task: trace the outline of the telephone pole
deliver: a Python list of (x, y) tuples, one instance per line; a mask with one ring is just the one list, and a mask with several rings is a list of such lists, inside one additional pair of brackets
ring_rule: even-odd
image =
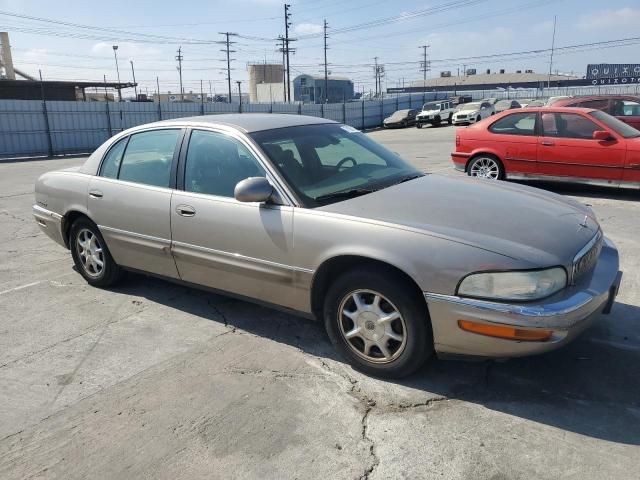
[(324, 104), (328, 103), (328, 74), (327, 53), (327, 37), (328, 39), (327, 31), (328, 25), (326, 19), (324, 21), (324, 36), (323, 34), (324, 40)]
[(385, 69), (384, 65), (378, 65), (378, 57), (374, 57), (374, 61), (375, 87), (376, 97), (382, 93), (382, 76), (384, 75)]
[(378, 93), (378, 75), (379, 73), (377, 59), (378, 61), (378, 57), (374, 57), (374, 65), (375, 85), (375, 95), (377, 99)]
[(220, 42), (216, 42), (216, 43), (225, 45), (225, 48), (219, 51), (226, 52), (227, 73), (228, 91), (228, 103), (231, 103), (232, 94), (231, 85), (231, 61), (236, 60), (230, 58), (230, 54), (235, 52), (234, 50), (230, 50), (230, 46), (237, 42), (230, 41), (230, 37), (238, 35), (237, 33), (225, 32), (219, 32), (220, 34), (225, 36), (225, 40)]
[(241, 85), (241, 81), (237, 80), (239, 81), (236, 81), (238, 88), (239, 100), (239, 104), (242, 105)]
[(180, 46), (177, 52), (177, 56), (175, 58), (178, 62), (178, 66), (177, 68), (179, 72), (179, 76), (180, 90), (181, 101), (184, 101), (184, 96), (182, 78), (182, 64), (183, 56), (181, 53), (181, 46)]
[(552, 75), (553, 59), (555, 44), (555, 38), (556, 26), (557, 16), (554, 16), (553, 32), (552, 37), (552, 43), (550, 57), (549, 75), (548, 77), (547, 88), (550, 88), (551, 76)]
[(421, 69), (423, 73), (423, 86), (426, 86), (427, 73), (430, 69), (430, 65), (427, 59), (427, 48), (431, 47), (429, 46), (431, 45), (421, 45), (423, 46), (418, 47), (423, 49), (423, 60), (419, 63), (421, 63)]
[(283, 79), (283, 104), (287, 99), (286, 93), (287, 95), (287, 87), (286, 64), (286, 58), (285, 39), (281, 34), (278, 38), (279, 42), (278, 47), (278, 51), (282, 52), (282, 63), (283, 71), (282, 69)]
[(134, 63), (131, 59), (130, 61), (132, 72), (134, 87), (134, 92), (136, 101), (138, 100), (137, 85), (135, 77)]
[(286, 56), (286, 93), (287, 101), (290, 102), (291, 100), (290, 87), (290, 51), (295, 51), (290, 48), (289, 43), (296, 40), (289, 38), (289, 28), (291, 24), (289, 20), (291, 18), (291, 14), (289, 12), (291, 5), (285, 3), (284, 6), (285, 31), (284, 44), (284, 48)]

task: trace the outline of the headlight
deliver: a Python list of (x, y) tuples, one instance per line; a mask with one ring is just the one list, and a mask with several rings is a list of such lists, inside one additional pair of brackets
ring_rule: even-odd
[(564, 288), (567, 284), (567, 275), (565, 270), (559, 267), (536, 271), (520, 271), (472, 274), (463, 279), (458, 289), (458, 296), (464, 296), (503, 300), (527, 301), (544, 298)]

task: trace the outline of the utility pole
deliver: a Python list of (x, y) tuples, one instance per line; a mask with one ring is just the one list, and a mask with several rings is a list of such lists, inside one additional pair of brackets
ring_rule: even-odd
[(324, 52), (324, 104), (328, 103), (328, 74), (327, 53), (327, 37), (328, 39), (327, 31), (328, 25), (326, 19), (324, 21)]
[(423, 73), (423, 87), (426, 87), (427, 72), (429, 71), (430, 67), (429, 63), (427, 59), (427, 48), (431, 47), (429, 45), (423, 45), (419, 47), (423, 49), (423, 60), (419, 63), (421, 63), (421, 69)]
[[(117, 54), (118, 46), (113, 44), (112, 49), (113, 47), (115, 62), (116, 66), (118, 83), (120, 84), (120, 80), (118, 63)], [(121, 93), (121, 89), (122, 88), (118, 87), (118, 97), (119, 101), (122, 101)]]
[(284, 8), (285, 30), (284, 44), (284, 48), (286, 55), (286, 80), (287, 86), (286, 90), (287, 96), (287, 101), (290, 102), (291, 100), (290, 83), (290, 52), (296, 50), (292, 50), (289, 45), (290, 42), (295, 41), (295, 39), (289, 38), (289, 27), (292, 25), (289, 21), (292, 15), (288, 12), (292, 5), (284, 3)]
[(557, 14), (554, 18), (553, 30), (552, 39), (552, 43), (550, 57), (549, 73), (548, 77), (547, 88), (550, 88), (550, 86), (553, 64), (553, 59), (555, 44), (556, 23), (557, 19)]
[(242, 101), (241, 86), (241, 81), (236, 81), (236, 82), (238, 86), (239, 102), (240, 105), (242, 105)]
[(375, 95), (377, 98), (378, 94), (378, 77), (379, 73), (378, 66), (377, 60), (378, 62), (378, 57), (374, 57), (374, 64), (375, 84)]
[(235, 52), (234, 50), (230, 50), (230, 46), (236, 42), (230, 41), (230, 37), (238, 35), (239, 34), (228, 32), (218, 32), (222, 35), (225, 35), (225, 40), (221, 42), (215, 42), (217, 43), (225, 45), (225, 49), (220, 50), (226, 53), (227, 73), (228, 91), (228, 103), (231, 103), (232, 92), (231, 89), (231, 69), (230, 65), (232, 60), (235, 60), (230, 58), (230, 54)]
[(184, 101), (184, 95), (182, 79), (182, 64), (183, 56), (181, 53), (181, 46), (180, 46), (177, 52), (177, 56), (175, 58), (178, 62), (178, 66), (177, 68), (179, 73), (180, 93), (181, 101)]
[(138, 99), (137, 86), (135, 76), (134, 64), (132, 60), (130, 60), (130, 61), (132, 72), (134, 86), (134, 90), (136, 102)]
[(283, 85), (283, 104), (287, 99), (286, 95), (287, 91), (286, 64), (286, 56), (285, 41), (284, 37), (280, 35), (278, 38), (280, 42), (278, 45), (278, 49), (282, 54), (282, 63)]

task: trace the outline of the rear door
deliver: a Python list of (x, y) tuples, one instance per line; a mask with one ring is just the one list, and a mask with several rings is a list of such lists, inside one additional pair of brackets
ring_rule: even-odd
[(538, 142), (536, 130), (537, 112), (519, 112), (507, 115), (494, 122), (488, 129), (491, 135), (487, 146), (498, 149), (501, 154), (507, 176), (511, 174), (532, 174), (536, 172)]
[(640, 102), (635, 100), (620, 100), (616, 99), (611, 101), (611, 111), (609, 113), (624, 122), (639, 130), (640, 130)]
[(170, 251), (171, 239), (170, 206), (179, 146), (184, 132), (180, 129), (154, 129), (133, 134), (121, 140), (112, 146), (104, 157), (98, 175), (91, 180), (89, 188), (88, 207), (89, 215), (97, 224), (115, 261), (120, 265), (173, 278), (177, 277), (177, 270)]
[(622, 177), (626, 151), (624, 142), (618, 141), (599, 141), (592, 138), (594, 131), (607, 129), (597, 124), (591, 119), (580, 113), (541, 112), (542, 134), (539, 138), (538, 159), (538, 174), (545, 175), (567, 177), (579, 179), (603, 180), (616, 185)]

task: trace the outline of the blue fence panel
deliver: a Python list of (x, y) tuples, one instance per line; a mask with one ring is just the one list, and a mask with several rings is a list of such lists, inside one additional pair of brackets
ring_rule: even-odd
[(46, 124), (41, 101), (0, 100), (0, 156), (17, 157), (31, 155), (48, 155), (48, 143), (46, 131)]

